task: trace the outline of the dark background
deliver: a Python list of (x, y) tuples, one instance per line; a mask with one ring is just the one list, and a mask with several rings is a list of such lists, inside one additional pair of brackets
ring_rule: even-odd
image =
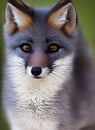
[[(81, 28), (82, 31), (84, 36), (86, 39), (89, 45), (93, 52), (95, 52), (95, 0), (73, 0), (73, 2), (76, 8), (78, 15), (79, 21)], [(2, 100), (1, 96), (2, 98), (1, 94), (2, 90), (2, 69), (4, 58), (3, 59), (4, 53), (4, 48), (3, 31), (3, 25), (5, 21), (5, 9), (7, 1), (8, 0), (0, 0), (0, 130), (2, 129), (3, 130), (8, 130), (8, 128), (6, 122), (4, 118), (4, 114), (1, 103)], [(23, 0), (23, 1), (35, 6), (47, 6), (55, 4), (55, 3), (59, 1), (57, 0)], [(95, 130), (95, 126), (94, 128), (89, 128), (89, 130)], [(88, 128), (85, 129), (88, 130)]]

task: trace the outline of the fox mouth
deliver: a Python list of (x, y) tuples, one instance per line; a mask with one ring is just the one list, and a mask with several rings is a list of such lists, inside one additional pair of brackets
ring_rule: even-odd
[(44, 78), (42, 77), (35, 76), (35, 77), (32, 78), (39, 79)]

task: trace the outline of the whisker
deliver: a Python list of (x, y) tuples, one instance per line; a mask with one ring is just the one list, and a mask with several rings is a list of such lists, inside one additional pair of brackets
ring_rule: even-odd
[[(26, 63), (16, 62), (14, 62), (14, 64), (21, 65), (26, 65)], [(12, 60), (11, 62), (7, 62), (8, 64), (8, 65), (13, 63)]]
[(52, 71), (51, 75), (54, 76), (55, 79), (55, 76), (60, 79), (62, 79), (62, 77), (53, 72)]
[(68, 66), (66, 64), (62, 64), (60, 65), (53, 65), (54, 69), (56, 67), (63, 67)]

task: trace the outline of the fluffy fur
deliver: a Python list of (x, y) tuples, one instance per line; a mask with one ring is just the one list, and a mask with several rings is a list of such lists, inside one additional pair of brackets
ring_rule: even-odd
[[(3, 102), (5, 111), (11, 130), (79, 130), (83, 127), (87, 125), (91, 124), (95, 122), (95, 84), (95, 71), (94, 66), (87, 47), (81, 35), (75, 11), (73, 4), (68, 0), (62, 0), (56, 4), (57, 5), (48, 9), (32, 9), (19, 0), (9, 0), (8, 3), (7, 13), (11, 17), (6, 17), (6, 23), (4, 27), (4, 33), (6, 45), (5, 50), (4, 78), (3, 79)], [(39, 75), (35, 77), (31, 72), (32, 68), (39, 65), (43, 71)], [(24, 21), (21, 21), (18, 11), (20, 11), (25, 16), (30, 19), (27, 22), (27, 28)], [(30, 48), (29, 52), (22, 51), (22, 45), (26, 45), (27, 43)], [(56, 48), (58, 47), (57, 51), (51, 50), (52, 46)], [(21, 30), (20, 26), (24, 27), (25, 24), (25, 28)], [(28, 22), (32, 20), (34, 22)], [(56, 26), (60, 26), (57, 29)], [(36, 60), (34, 59), (36, 55)]]

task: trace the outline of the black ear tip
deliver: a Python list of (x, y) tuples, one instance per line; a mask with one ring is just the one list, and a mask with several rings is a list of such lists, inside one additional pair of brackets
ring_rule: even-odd
[(51, 12), (53, 12), (59, 9), (64, 6), (69, 5), (67, 4), (72, 3), (72, 0), (61, 0), (56, 4), (54, 5)]
[(15, 0), (8, 0), (9, 3), (13, 2)]
[(13, 0), (8, 0), (8, 3), (13, 3), (15, 1)]
[(20, 0), (8, 0), (9, 3), (24, 3)]
[(21, 0), (8, 0), (8, 2), (19, 1)]
[(59, 2), (63, 3), (66, 2), (68, 3), (73, 1), (71, 0), (60, 0)]

